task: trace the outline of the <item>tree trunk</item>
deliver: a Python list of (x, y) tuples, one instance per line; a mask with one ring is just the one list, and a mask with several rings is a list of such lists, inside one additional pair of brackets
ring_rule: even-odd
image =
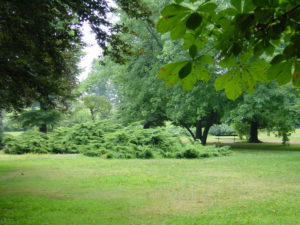
[(143, 129), (149, 129), (150, 127), (150, 122), (148, 122), (144, 124)]
[(211, 126), (209, 123), (205, 128), (201, 139), (201, 143), (202, 145), (206, 145), (208, 133)]
[(41, 124), (39, 128), (39, 131), (45, 133), (47, 133), (47, 125), (45, 124)]
[[(46, 123), (44, 123), (40, 125), (39, 130), (40, 132), (47, 133), (47, 127)], [(46, 105), (41, 101), (40, 104), (40, 110), (42, 111), (46, 111), (47, 109)]]
[(90, 108), (91, 117), (93, 122), (95, 122), (95, 117), (94, 112), (92, 108)]
[(194, 134), (189, 127), (185, 124), (181, 122), (181, 125), (186, 128), (192, 137), (195, 142), (196, 138)]
[(251, 121), (250, 135), (249, 142), (250, 143), (261, 143), (261, 142), (258, 138), (258, 125), (259, 125), (257, 121)]
[(202, 127), (201, 122), (199, 119), (196, 123), (196, 138), (195, 136), (196, 140), (201, 140), (202, 138)]

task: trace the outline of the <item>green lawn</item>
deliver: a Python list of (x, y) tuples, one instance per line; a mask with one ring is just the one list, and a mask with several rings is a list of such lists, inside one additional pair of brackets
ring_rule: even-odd
[[(0, 225), (7, 225), (70, 225), (111, 224), (115, 225), (138, 224), (188, 224), (222, 224), (226, 225), (249, 224), (295, 225), (300, 224), (300, 146), (288, 146), (273, 150), (263, 145), (244, 145), (236, 147), (233, 156), (195, 160), (106, 160), (81, 156), (47, 155), (26, 155), (22, 156), (0, 155)], [(265, 147), (269, 150), (258, 150)]]
[[(281, 137), (276, 137), (273, 132), (268, 134), (267, 132), (259, 131), (259, 140), (260, 140), (264, 142), (271, 142), (281, 143), (282, 139)], [(290, 137), (289, 136), (290, 143), (295, 143), (300, 144), (300, 129), (296, 129), (295, 132), (292, 133)], [(234, 139), (234, 138), (229, 136), (224, 136), (226, 137), (220, 137), (220, 142), (227, 143), (233, 143)], [(216, 143), (218, 142), (218, 138), (215, 136), (209, 135), (207, 140), (209, 144), (210, 143)], [(239, 138), (237, 136), (235, 139), (238, 142), (240, 142)], [(245, 142), (245, 140), (242, 141)]]

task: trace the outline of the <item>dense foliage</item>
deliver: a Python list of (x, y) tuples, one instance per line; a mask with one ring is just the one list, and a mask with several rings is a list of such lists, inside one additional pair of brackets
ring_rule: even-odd
[[(107, 17), (113, 10), (108, 5), (108, 1), (104, 0), (92, 0), (76, 1), (70, 0), (62, 1), (56, 0), (42, 1), (36, 0), (23, 2), (18, 0), (1, 1), (0, 8), (0, 71), (1, 75), (0, 86), (0, 109), (8, 109), (13, 108), (19, 110), (25, 106), (29, 106), (34, 101), (44, 100), (45, 104), (55, 106), (59, 103), (68, 104), (67, 100), (73, 97), (72, 90), (76, 84), (76, 76), (79, 72), (77, 65), (80, 55), (80, 51), (83, 44), (81, 38), (81, 28), (85, 22), (88, 22), (95, 33), (98, 43), (103, 49), (105, 54), (109, 54), (116, 60), (121, 61), (120, 52), (124, 51), (129, 53), (128, 46), (118, 37), (117, 33), (122, 31), (122, 26), (114, 26)], [(128, 11), (131, 15), (144, 12), (143, 8), (135, 1), (119, 1), (117, 2), (123, 10)], [(111, 45), (108, 47), (108, 41)]]
[(59, 128), (47, 136), (41, 132), (33, 131), (27, 131), (16, 137), (7, 135), (4, 140), (6, 153), (14, 154), (35, 153), (82, 153), (88, 156), (94, 156), (106, 158), (195, 158), (217, 156), (230, 154), (230, 150), (226, 147), (218, 148), (214, 146), (204, 147), (197, 143), (182, 143), (178, 137), (174, 137), (163, 128), (143, 129), (141, 126), (133, 124), (127, 127), (123, 127), (112, 123), (108, 121), (101, 121), (94, 123), (78, 124), (71, 128)]
[[(233, 0), (229, 2), (219, 1), (176, 0), (175, 2), (166, 6), (161, 12), (161, 17), (157, 23), (157, 30), (162, 33), (169, 33), (172, 40), (183, 40), (182, 48), (188, 50), (190, 56), (185, 60), (163, 66), (159, 73), (159, 77), (165, 79), (168, 85), (173, 85), (180, 82), (184, 89), (191, 89), (198, 80), (206, 80), (208, 76), (207, 71), (204, 66), (214, 62), (219, 65), (221, 74), (215, 81), (216, 90), (224, 90), (228, 98), (234, 100), (242, 94), (243, 89), (249, 92), (253, 92), (257, 82), (267, 82), (271, 80), (275, 80), (282, 85), (292, 81), (295, 86), (300, 86), (299, 65), (299, 43), (300, 39), (299, 26), (300, 5), (298, 0), (277, 0), (271, 1), (249, 0)], [(212, 51), (206, 51), (205, 46), (210, 46)], [(265, 60), (268, 55), (271, 60)]]

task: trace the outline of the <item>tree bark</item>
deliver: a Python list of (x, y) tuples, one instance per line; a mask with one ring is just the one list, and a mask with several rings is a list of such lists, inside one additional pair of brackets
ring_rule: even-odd
[(144, 124), (143, 129), (149, 129), (150, 127), (150, 122), (148, 122)]
[(94, 112), (92, 108), (90, 108), (91, 117), (93, 122), (95, 122), (95, 117)]
[(202, 138), (202, 125), (200, 120), (199, 119), (196, 123), (196, 140), (201, 140)]
[(209, 123), (208, 125), (206, 125), (201, 139), (201, 143), (202, 145), (206, 145), (208, 133), (211, 126)]
[(261, 143), (261, 142), (258, 138), (258, 129), (259, 123), (256, 121), (251, 121), (250, 136), (249, 141), (247, 142), (252, 143)]

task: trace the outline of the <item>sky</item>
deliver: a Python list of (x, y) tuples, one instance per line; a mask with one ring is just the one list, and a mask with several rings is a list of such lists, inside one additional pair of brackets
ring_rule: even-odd
[(82, 28), (83, 36), (83, 40), (87, 45), (83, 50), (85, 54), (84, 58), (83, 56), (79, 64), (79, 67), (83, 70), (81, 74), (79, 76), (79, 81), (83, 81), (86, 77), (87, 79), (88, 74), (91, 70), (92, 64), (93, 59), (98, 58), (100, 54), (101, 56), (102, 51), (100, 47), (98, 45), (96, 41), (95, 35), (92, 31), (88, 23), (84, 23)]
[[(91, 70), (93, 60), (97, 58), (101, 55), (102, 51), (102, 50), (98, 45), (95, 36), (96, 35), (92, 32), (91, 28), (87, 22), (86, 21), (83, 25), (82, 29), (83, 37), (83, 41), (88, 45), (82, 50), (84, 51), (86, 55), (82, 58), (79, 64), (79, 66), (83, 71), (79, 76), (79, 81), (83, 81), (88, 75)], [(110, 22), (115, 22), (119, 19), (114, 15), (110, 14), (106, 15), (108, 16)], [(117, 7), (117, 6), (112, 0), (108, 0), (107, 2), (110, 7)]]

